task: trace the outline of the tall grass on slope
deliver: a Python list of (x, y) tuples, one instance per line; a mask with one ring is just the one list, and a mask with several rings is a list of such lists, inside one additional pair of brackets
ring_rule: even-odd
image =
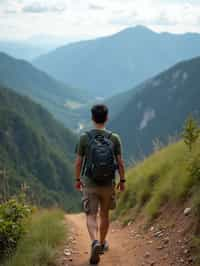
[[(161, 205), (169, 201), (176, 202), (184, 199), (188, 196), (190, 196), (195, 204), (200, 206), (200, 199), (197, 203), (197, 197), (199, 200), (199, 181), (192, 175), (188, 169), (188, 165), (191, 157), (195, 160), (199, 157), (200, 144), (198, 141), (191, 152), (189, 152), (185, 144), (181, 141), (156, 152), (144, 161), (140, 163), (133, 168), (129, 169), (127, 176), (128, 181), (127, 184), (127, 189), (123, 195), (119, 199), (118, 206), (114, 214), (114, 217), (125, 216), (127, 220), (134, 219), (135, 215), (142, 209), (147, 213), (150, 219), (154, 218), (157, 214)], [(200, 213), (200, 207), (199, 209), (199, 215)]]
[(45, 265), (51, 266), (55, 265), (55, 258), (57, 249), (59, 244), (63, 241), (66, 236), (66, 227), (63, 222), (64, 216), (63, 212), (56, 210), (52, 210), (50, 211), (46, 210), (36, 212), (33, 216), (30, 224), (27, 229), (27, 233), (23, 239), (21, 239), (16, 250), (16, 252), (7, 262), (4, 266), (47, 266)]

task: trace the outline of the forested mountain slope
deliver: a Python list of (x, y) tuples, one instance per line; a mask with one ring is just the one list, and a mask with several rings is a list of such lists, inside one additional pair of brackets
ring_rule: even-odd
[[(6, 169), (9, 183), (9, 193), (13, 194), (20, 190), (21, 185), (25, 182), (28, 187), (28, 195), (35, 203), (45, 206), (50, 206), (58, 204), (68, 209), (76, 207), (75, 193), (73, 187), (73, 180), (72, 161), (76, 139), (75, 135), (65, 128), (58, 122), (44, 109), (40, 105), (36, 104), (24, 96), (20, 96), (3, 86), (0, 86), (0, 169)], [(2, 191), (5, 185), (2, 182), (1, 189)]]
[(77, 104), (85, 103), (88, 99), (88, 95), (82, 91), (77, 89), (72, 88), (62, 83), (57, 81), (49, 76), (45, 73), (39, 70), (34, 67), (29, 63), (23, 60), (18, 60), (3, 53), (0, 53), (0, 84), (12, 88), (18, 92), (25, 95), (30, 97), (41, 104), (51, 112), (54, 116), (65, 124), (65, 125), (70, 126), (73, 124), (73, 118), (72, 110), (68, 106), (71, 102)]
[[(173, 136), (179, 134), (186, 118), (189, 114), (193, 114), (198, 118), (200, 114), (200, 57), (187, 61), (181, 62), (168, 70), (149, 80), (142, 84), (141, 88), (134, 93), (124, 107), (120, 106), (121, 110), (119, 114), (111, 121), (110, 126), (113, 130), (118, 132), (121, 136), (125, 147), (124, 150), (126, 158), (137, 158), (150, 153), (153, 148), (153, 141), (158, 138), (161, 142), (166, 142), (169, 136)], [(118, 101), (120, 105), (120, 94)]]

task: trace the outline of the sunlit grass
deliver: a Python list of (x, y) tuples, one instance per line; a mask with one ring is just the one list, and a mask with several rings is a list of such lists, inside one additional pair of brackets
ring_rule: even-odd
[(67, 235), (66, 230), (66, 226), (63, 221), (64, 219), (64, 215), (62, 211), (58, 210), (44, 210), (42, 211), (37, 211), (33, 216), (29, 225), (27, 229), (27, 234), (20, 241), (16, 250), (16, 252), (7, 262), (4, 266), (38, 266), (55, 265), (55, 258), (57, 250), (59, 245), (65, 239)]
[(127, 175), (127, 190), (122, 195), (119, 200), (117, 209), (113, 215), (115, 217), (126, 217), (126, 219), (135, 219), (131, 216), (137, 214), (139, 209), (144, 211), (150, 219), (154, 218), (157, 214), (162, 204), (163, 204), (169, 201), (176, 202), (186, 199), (188, 193), (193, 193), (192, 199), (194, 197), (193, 203), (196, 204), (195, 199), (200, 197), (195, 196), (199, 192), (195, 192), (195, 189), (198, 185), (190, 175), (188, 169), (188, 161), (191, 156), (198, 156), (197, 154), (200, 147), (199, 142), (191, 153), (189, 153), (187, 148), (184, 143), (180, 141), (180, 142), (171, 145), (156, 152), (144, 161), (139, 163), (134, 167), (129, 169)]

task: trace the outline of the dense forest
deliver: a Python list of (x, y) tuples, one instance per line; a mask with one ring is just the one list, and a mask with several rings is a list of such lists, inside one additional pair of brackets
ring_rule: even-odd
[[(73, 179), (72, 162), (76, 140), (75, 135), (63, 127), (59, 122), (55, 121), (51, 114), (46, 111), (38, 104), (36, 104), (26, 97), (20, 96), (8, 89), (0, 86), (0, 168), (6, 170), (9, 185), (9, 189), (8, 193), (12, 195), (21, 189), (21, 185), (25, 183), (28, 188), (28, 194), (30, 199), (39, 205), (50, 206), (58, 204), (68, 209), (76, 207), (76, 201), (73, 186)], [(3, 189), (4, 185), (0, 187)]]

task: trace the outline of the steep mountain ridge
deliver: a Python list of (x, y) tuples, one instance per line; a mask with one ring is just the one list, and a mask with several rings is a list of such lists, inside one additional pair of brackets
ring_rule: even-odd
[[(168, 70), (145, 82), (141, 86), (130, 98), (124, 107), (120, 106), (121, 110), (117, 116), (110, 122), (110, 126), (113, 130), (118, 132), (122, 137), (123, 142), (125, 146), (124, 151), (127, 158), (135, 159), (150, 153), (153, 148), (153, 141), (158, 139), (162, 142), (166, 143), (169, 137), (179, 134), (182, 128), (184, 122), (187, 116), (192, 113), (199, 118), (200, 114), (200, 95), (199, 86), (200, 80), (199, 76), (200, 62), (200, 57), (187, 61), (181, 62)], [(120, 94), (118, 101), (120, 105)]]
[(41, 104), (51, 112), (54, 116), (65, 124), (65, 125), (70, 126), (73, 124), (73, 114), (71, 109), (67, 107), (67, 102), (74, 102), (77, 104), (85, 103), (88, 98), (87, 94), (80, 90), (72, 88), (59, 82), (52, 78), (42, 71), (40, 71), (33, 66), (29, 63), (23, 60), (18, 60), (4, 53), (0, 53), (0, 83), (6, 87), (14, 88), (18, 93), (31, 97), (32, 99)]

